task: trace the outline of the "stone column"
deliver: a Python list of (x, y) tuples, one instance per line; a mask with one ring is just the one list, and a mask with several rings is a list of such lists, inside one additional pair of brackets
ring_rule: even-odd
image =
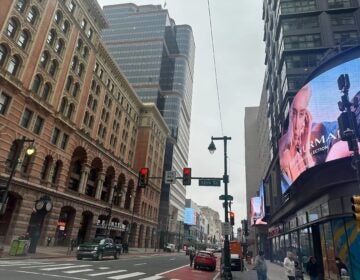
[(124, 208), (125, 204), (126, 195), (127, 191), (127, 188), (124, 187), (121, 191), (122, 193), (120, 204), (120, 208)]
[[(112, 183), (110, 190), (109, 199), (109, 203), (113, 203), (114, 199), (114, 197), (113, 197), (115, 193), (115, 187), (117, 187), (117, 180), (114, 180)], [(118, 194), (117, 192), (116, 194)]]
[(130, 207), (129, 209), (132, 213), (134, 210), (135, 195), (136, 194), (135, 190), (133, 190), (131, 194), (131, 198)]
[(90, 166), (85, 164), (84, 164), (81, 171), (81, 174), (79, 186), (79, 192), (83, 194), (85, 193), (86, 187), (87, 182), (89, 173), (90, 171)]
[(97, 183), (96, 191), (96, 195), (95, 198), (100, 200), (101, 199), (101, 195), (104, 181), (105, 179), (105, 175), (104, 173), (100, 173), (99, 176)]

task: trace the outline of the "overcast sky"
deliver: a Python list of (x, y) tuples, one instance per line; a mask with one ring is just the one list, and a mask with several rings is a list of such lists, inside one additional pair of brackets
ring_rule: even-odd
[[(219, 141), (214, 142), (218, 150), (211, 156), (207, 149), (211, 141), (211, 136), (217, 137), (228, 136), (233, 138), (228, 143), (228, 154), (229, 194), (235, 198), (231, 209), (235, 212), (236, 227), (241, 226), (240, 220), (246, 218), (246, 212), (244, 130), (244, 108), (250, 106), (258, 106), (265, 71), (264, 64), (264, 45), (263, 41), (262, 0), (210, 0), (215, 50), (224, 136), (221, 128), (212, 51), (210, 25), (208, 9), (208, 0), (135, 0), (131, 1), (121, 0), (98, 0), (100, 6), (127, 3), (131, 2), (138, 5), (155, 4), (164, 6), (165, 1), (171, 18), (175, 20), (176, 24), (188, 24), (192, 27), (196, 46), (191, 125), (189, 165), (192, 169), (192, 176), (199, 177), (221, 177), (224, 173), (224, 159), (223, 142)], [(219, 196), (224, 193), (224, 187), (199, 187), (197, 181), (193, 180), (192, 185), (187, 187), (187, 196), (199, 205), (208, 206), (219, 212), (220, 218), (224, 221), (224, 213)]]

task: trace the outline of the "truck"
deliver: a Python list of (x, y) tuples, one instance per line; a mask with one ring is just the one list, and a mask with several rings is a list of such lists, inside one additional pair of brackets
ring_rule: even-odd
[(242, 247), (240, 241), (236, 240), (233, 240), (229, 242), (230, 248), (230, 254), (231, 270), (236, 270), (243, 271), (244, 268), (243, 257)]

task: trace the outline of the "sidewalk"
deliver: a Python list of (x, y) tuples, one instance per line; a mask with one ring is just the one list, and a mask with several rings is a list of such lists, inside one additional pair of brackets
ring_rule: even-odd
[[(267, 266), (268, 270), (267, 277), (268, 275), (268, 280), (286, 280), (288, 279), (285, 275), (283, 267), (280, 265), (267, 261)], [(251, 269), (255, 266), (247, 264), (246, 267), (247, 267), (247, 271), (232, 271), (232, 274), (233, 280), (257, 280), (257, 276), (256, 271)], [(307, 276), (309, 275), (304, 274), (304, 280), (308, 280), (311, 279)], [(216, 279), (221, 279), (220, 276)]]
[[(50, 247), (42, 246), (37, 246), (36, 253), (34, 254), (28, 254), (24, 256), (9, 256), (10, 246), (4, 246), (4, 252), (2, 257), (0, 257), (0, 260), (12, 260), (35, 259), (59, 258), (72, 256), (75, 257), (76, 255), (76, 248), (71, 252), (70, 248), (66, 247), (58, 246), (48, 246)], [(133, 256), (137, 255), (156, 254), (164, 254), (164, 253), (161, 249), (160, 253), (159, 250), (154, 251), (154, 248), (129, 248), (129, 253), (122, 253), (121, 256)]]

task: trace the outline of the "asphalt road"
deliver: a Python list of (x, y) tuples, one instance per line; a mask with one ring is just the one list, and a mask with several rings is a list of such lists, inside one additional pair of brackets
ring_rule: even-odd
[(118, 280), (122, 279), (141, 280), (156, 280), (160, 279), (165, 280), (170, 278), (159, 275), (181, 267), (189, 267), (189, 258), (183, 254), (175, 254), (155, 255), (151, 255), (131, 257), (122, 256), (117, 260), (110, 258), (106, 258), (102, 261), (88, 260), (76, 260), (73, 256), (65, 259), (29, 260), (18, 260), (0, 261), (0, 280), (47, 280), (51, 279), (74, 280)]

